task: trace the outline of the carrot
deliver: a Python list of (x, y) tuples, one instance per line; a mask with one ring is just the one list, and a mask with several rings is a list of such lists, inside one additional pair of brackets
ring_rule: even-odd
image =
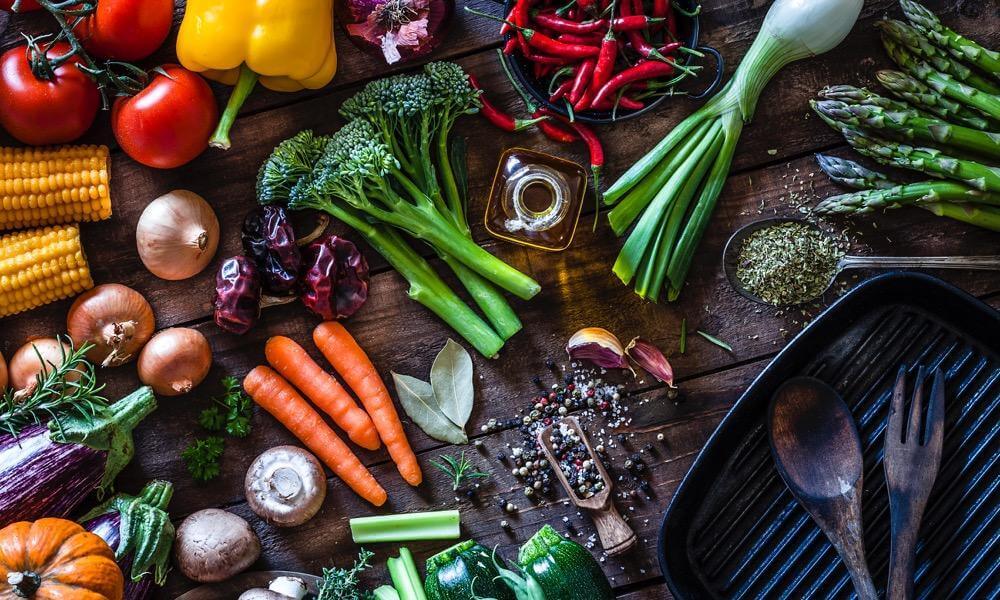
[(335, 378), (321, 368), (298, 343), (285, 336), (273, 336), (265, 344), (265, 355), (269, 364), (280, 374), (297, 388), (319, 408), (330, 416), (338, 426), (342, 428), (354, 443), (368, 450), (377, 450), (380, 445), (378, 434), (368, 414), (358, 406), (354, 400)]
[(382, 380), (364, 351), (346, 329), (339, 322), (329, 321), (316, 326), (313, 335), (314, 342), (321, 352), (361, 401), (371, 418), (382, 440), (401, 475), (410, 485), (417, 486), (422, 482), (422, 473), (414, 453), (411, 448), (392, 400)]
[(244, 389), (255, 402), (279, 421), (354, 491), (375, 506), (381, 506), (387, 499), (386, 492), (350, 449), (326, 423), (320, 415), (304, 400), (286, 380), (268, 366), (257, 366), (243, 380)]

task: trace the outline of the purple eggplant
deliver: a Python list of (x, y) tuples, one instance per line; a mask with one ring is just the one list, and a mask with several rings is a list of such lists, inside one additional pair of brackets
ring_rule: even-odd
[(8, 433), (0, 433), (0, 529), (14, 522), (44, 517), (67, 517), (90, 494), (96, 490), (99, 496), (108, 491), (117, 475), (132, 458), (134, 451), (132, 431), (138, 423), (156, 408), (156, 400), (150, 387), (143, 387), (112, 404), (95, 409), (93, 413), (64, 416), (46, 423), (26, 427), (15, 436)]
[(126, 578), (124, 592), (124, 600), (142, 600), (149, 595), (153, 584), (162, 585), (166, 580), (175, 530), (166, 509), (173, 492), (172, 484), (165, 481), (152, 481), (144, 487), (138, 496), (120, 494), (90, 512), (81, 519), (84, 527), (104, 539), (115, 553), (116, 560)]

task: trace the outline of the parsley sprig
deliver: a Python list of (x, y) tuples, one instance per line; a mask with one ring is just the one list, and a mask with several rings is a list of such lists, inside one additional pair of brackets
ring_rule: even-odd
[(451, 455), (442, 455), (439, 457), (444, 463), (431, 460), (431, 464), (449, 476), (452, 481), (452, 487), (453, 491), (457, 491), (465, 482), (470, 482), (475, 479), (489, 478), (489, 474), (478, 470), (474, 466), (466, 457), (464, 449), (458, 457)]
[[(238, 378), (229, 376), (222, 379), (224, 394), (220, 397), (212, 397), (213, 406), (201, 411), (198, 417), (198, 422), (201, 427), (213, 433), (225, 433), (232, 437), (243, 438), (251, 432), (252, 400), (243, 392), (241, 383)], [(194, 440), (181, 454), (192, 477), (203, 482), (213, 479), (219, 475), (221, 458), (224, 450), (225, 440), (220, 434)]]

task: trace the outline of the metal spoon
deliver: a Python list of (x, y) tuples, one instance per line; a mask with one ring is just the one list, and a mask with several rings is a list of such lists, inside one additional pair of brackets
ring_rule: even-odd
[(822, 381), (809, 377), (795, 377), (781, 386), (772, 399), (768, 413), (769, 437), (778, 472), (801, 505), (807, 510), (840, 555), (850, 575), (860, 600), (877, 600), (877, 594), (865, 560), (861, 511), (863, 460), (861, 444), (852, 414), (838, 394)]
[[(984, 270), (1000, 270), (1000, 256), (952, 256), (916, 257), (845, 256), (840, 259), (826, 287), (821, 294), (802, 303), (808, 302), (823, 295), (830, 289), (839, 273), (846, 269), (869, 268), (891, 269), (896, 268), (934, 268)], [(742, 295), (757, 302), (766, 303), (763, 299), (745, 288), (737, 277), (738, 256), (746, 238), (758, 230), (779, 224), (792, 222), (804, 224), (826, 235), (818, 226), (805, 220), (793, 218), (770, 218), (751, 223), (737, 230), (727, 242), (723, 255), (723, 266), (726, 277), (734, 288)]]

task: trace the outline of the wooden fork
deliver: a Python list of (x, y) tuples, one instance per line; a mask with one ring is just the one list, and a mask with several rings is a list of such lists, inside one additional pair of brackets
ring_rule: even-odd
[(944, 419), (944, 377), (939, 368), (934, 370), (929, 402), (924, 418), (926, 373), (923, 366), (918, 369), (916, 383), (908, 413), (905, 404), (907, 376), (905, 364), (900, 370), (895, 384), (885, 437), (884, 462), (891, 515), (891, 548), (887, 600), (908, 600), (914, 597), (915, 552), (921, 520), (940, 465), (942, 451)]

